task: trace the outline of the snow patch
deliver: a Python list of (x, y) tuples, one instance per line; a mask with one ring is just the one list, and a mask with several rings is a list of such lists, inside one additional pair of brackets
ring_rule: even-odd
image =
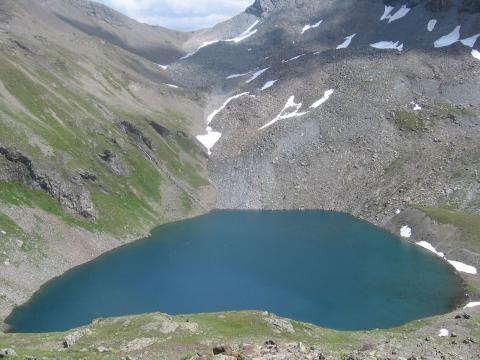
[(399, 51), (402, 51), (403, 49), (403, 43), (401, 44), (400, 45), (399, 41), (395, 42), (391, 41), (381, 41), (376, 43), (370, 44), (371, 47), (379, 49), (395, 49)]
[(464, 306), (464, 309), (473, 308), (479, 306), (480, 306), (480, 302), (469, 302), (468, 304)]
[(475, 49), (473, 49), (471, 53), (473, 57), (477, 59), (478, 60), (480, 60), (480, 51), (479, 51)]
[(261, 21), (257, 20), (246, 30), (242, 33), (236, 37), (228, 39), (222, 40), (214, 40), (205, 42), (198, 48), (195, 51), (191, 52), (180, 58), (180, 60), (183, 60), (188, 58), (192, 56), (197, 53), (200, 49), (213, 44), (220, 42), (234, 42), (236, 43), (241, 41), (253, 35), (257, 32), (257, 29), (252, 29)]
[(7, 234), (4, 230), (0, 230), (0, 232), (1, 234), (6, 235)]
[(263, 91), (273, 86), (278, 80), (273, 80), (271, 81), (267, 81), (260, 90), (261, 91)]
[(461, 40), (460, 41), (462, 44), (471, 48), (475, 45), (475, 43), (480, 36), (480, 33), (477, 34), (472, 36)]
[(250, 79), (247, 80), (246, 83), (249, 83), (253, 81), (260, 76), (269, 69), (271, 68), (269, 67), (262, 69), (255, 72)]
[(401, 213), (401, 210), (400, 209), (396, 209), (395, 212), (396, 216), (397, 215)]
[(418, 104), (413, 101), (409, 104), (413, 105), (413, 110), (416, 111), (422, 110), (422, 107)]
[(250, 74), (252, 72), (250, 71), (246, 73), (237, 74), (233, 74), (226, 77), (226, 79), (231, 79), (245, 76)]
[(421, 242), (417, 242), (416, 244), (437, 255), (442, 258), (445, 258), (445, 254), (436, 250), (436, 248), (434, 247), (429, 243), (425, 241), (419, 241)]
[(457, 271), (466, 273), (471, 274), (477, 274), (477, 269), (474, 267), (463, 263), (458, 261), (448, 260), (448, 261)]
[(157, 66), (164, 70), (167, 70), (169, 66), (169, 65), (156, 64)]
[(214, 130), (210, 127), (206, 127), (207, 134), (203, 135), (197, 135), (196, 137), (199, 142), (208, 150), (208, 154), (211, 155), (211, 149), (221, 137), (223, 135), (219, 132), (213, 131)]
[(430, 32), (432, 32), (434, 29), (437, 23), (437, 20), (435, 19), (431, 19), (427, 24), (427, 30)]
[(178, 89), (179, 87), (179, 86), (172, 84), (167, 83), (166, 85), (172, 88)]
[(438, 336), (441, 337), (448, 337), (449, 335), (449, 331), (446, 329), (441, 329), (439, 332)]
[(306, 55), (306, 53), (304, 53), (299, 55), (298, 55), (287, 60), (282, 60), (282, 63), (287, 63), (298, 59)]
[(213, 111), (207, 118), (207, 126), (213, 120), (215, 116), (223, 110), (231, 101), (246, 95), (249, 95), (249, 92), (244, 92), (239, 94), (238, 94), (231, 97), (226, 100), (221, 107)]
[[(211, 155), (211, 149), (221, 137), (223, 135), (219, 132), (215, 131), (209, 126), (207, 126), (206, 130), (206, 134), (196, 136), (197, 140), (208, 150), (208, 154)], [(233, 96), (227, 99), (219, 109), (213, 111), (207, 118), (207, 125), (213, 120), (216, 115), (220, 112), (233, 100), (246, 95), (249, 95), (249, 92), (245, 92)]]
[[(302, 103), (295, 103), (293, 94), (288, 100), (281, 112), (272, 120), (261, 127), (257, 130), (262, 130), (270, 126), (275, 123), (279, 120), (286, 119), (294, 117), (299, 117), (308, 113), (309, 112), (299, 112), (300, 108), (302, 107)], [(295, 110), (290, 112), (286, 111), (291, 108), (295, 108)]]
[[(382, 16), (384, 18), (380, 20), (384, 20), (388, 19), (389, 20), (388, 23), (401, 19), (409, 13), (411, 9), (406, 6), (408, 5), (402, 5), (399, 10), (397, 10), (392, 16), (391, 13), (393, 11), (393, 7), (391, 10), (390, 8), (388, 12), (386, 15)], [(385, 13), (387, 10), (388, 9), (385, 9)]]
[(412, 230), (407, 224), (400, 229), (400, 233), (401, 237), (408, 238), (410, 238), (412, 234)]
[(184, 56), (179, 59), (182, 60), (183, 60), (188, 58), (192, 56), (198, 52), (201, 49), (207, 46), (220, 42), (220, 40), (211, 40), (213, 41), (209, 41), (205, 42), (196, 50), (187, 54)]
[(347, 48), (350, 44), (352, 40), (356, 35), (356, 33), (346, 37), (345, 38), (344, 42), (337, 46), (336, 49), (342, 49)]
[(303, 27), (301, 33), (302, 34), (303, 34), (307, 31), (314, 28), (318, 28), (322, 22), (324, 20), (321, 20), (316, 23), (312, 25), (308, 24)]
[(380, 19), (380, 21), (382, 21), (389, 18), (391, 13), (394, 9), (394, 7), (392, 6), (386, 6), (385, 4), (385, 9), (383, 14)]
[(310, 107), (310, 108), (314, 108), (314, 109), (318, 107), (327, 101), (334, 92), (334, 90), (332, 89), (326, 90), (322, 98), (313, 103)]
[(253, 35), (257, 32), (257, 29), (253, 29), (261, 22), (258, 20), (256, 20), (251, 26), (242, 33), (236, 37), (229, 39), (223, 41), (230, 42), (234, 42), (236, 43), (241, 41)]
[(456, 26), (454, 30), (448, 34), (441, 37), (434, 42), (434, 47), (437, 47), (436, 48), (449, 46), (459, 41), (460, 37), (460, 30), (461, 26)]

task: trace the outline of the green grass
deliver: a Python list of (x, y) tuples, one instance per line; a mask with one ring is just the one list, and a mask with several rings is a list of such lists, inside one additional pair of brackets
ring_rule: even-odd
[(403, 130), (408, 130), (412, 131), (423, 130), (425, 127), (424, 121), (416, 114), (410, 111), (403, 110), (393, 111), (393, 118), (398, 127)]
[[(475, 252), (480, 252), (480, 214), (468, 213), (452, 209), (429, 207), (419, 206), (415, 206), (415, 208), (423, 212), (432, 219), (437, 222), (443, 224), (451, 225), (460, 231), (461, 237), (458, 242), (458, 246), (460, 246)], [(469, 277), (466, 281), (466, 289), (468, 293), (476, 298), (480, 297), (480, 282), (476, 278), (470, 279)]]
[(56, 216), (62, 219), (66, 224), (83, 227), (89, 230), (93, 229), (92, 223), (77, 218), (62, 211), (57, 202), (45, 192), (41, 190), (34, 190), (30, 187), (24, 184), (16, 183), (0, 183), (0, 202), (13, 205), (19, 206), (36, 207), (41, 209), (48, 213)]

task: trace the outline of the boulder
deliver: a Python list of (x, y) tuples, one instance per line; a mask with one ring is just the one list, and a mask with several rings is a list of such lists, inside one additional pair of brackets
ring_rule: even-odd
[(0, 349), (0, 358), (13, 357), (17, 356), (17, 354), (15, 350), (11, 348), (2, 348), (4, 349)]

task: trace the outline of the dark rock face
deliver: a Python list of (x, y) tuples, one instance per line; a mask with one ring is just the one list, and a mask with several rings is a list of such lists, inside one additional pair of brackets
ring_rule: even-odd
[(153, 150), (153, 144), (150, 138), (149, 138), (143, 134), (143, 133), (138, 127), (131, 123), (127, 121), (122, 121), (119, 125), (120, 128), (125, 131), (125, 132), (130, 138), (133, 141), (138, 145), (141, 145), (141, 143), (145, 144), (150, 150)]
[(31, 160), (17, 150), (0, 147), (0, 181), (7, 182), (20, 182), (29, 185), (35, 190), (44, 190), (51, 197), (57, 200), (60, 206), (65, 210), (88, 219), (94, 219), (96, 215), (95, 208), (91, 200), (89, 191), (84, 186), (69, 184), (61, 180), (60, 174), (51, 174), (43, 170), (36, 168)]
[(163, 137), (167, 137), (171, 135), (171, 131), (167, 128), (153, 121), (150, 121), (149, 123), (152, 128), (160, 135)]
[(268, 13), (280, 8), (295, 4), (295, 3), (299, 1), (286, 0), (257, 0), (245, 11), (249, 14), (257, 16), (263, 16)]
[(111, 151), (112, 150), (107, 149), (97, 155), (104, 165), (114, 174), (118, 176), (122, 176), (127, 175), (128, 172), (122, 162), (117, 156), (116, 154)]

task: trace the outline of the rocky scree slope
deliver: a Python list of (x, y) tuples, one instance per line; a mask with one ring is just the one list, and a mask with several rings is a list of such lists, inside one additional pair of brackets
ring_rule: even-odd
[(96, 3), (72, 0), (66, 1), (2, 1), (0, 7), (0, 175), (0, 316), (5, 316), (14, 305), (25, 301), (45, 281), (118, 245), (145, 235), (154, 226), (208, 211), (214, 204), (214, 195), (206, 173), (206, 152), (193, 135), (203, 128), (201, 113), (206, 99), (201, 93), (180, 87), (157, 62), (166, 62), (185, 54), (182, 44), (190, 35), (140, 24)]
[[(423, 212), (409, 211), (400, 216), (404, 209), (426, 207), (470, 218), (475, 227), (480, 223), (480, 163), (480, 87), (480, 14), (477, 1), (256, 1), (242, 16), (256, 17), (255, 33), (239, 42), (219, 41), (199, 49), (194, 55), (172, 65), (171, 73), (176, 80), (194, 88), (209, 89), (210, 98), (207, 114), (210, 155), (209, 176), (217, 190), (218, 208), (269, 209), (321, 209), (348, 212), (387, 228), (400, 236), (401, 221), (421, 222)], [(476, 267), (480, 266), (479, 247), (474, 243), (468, 250), (444, 243), (439, 251), (450, 252)], [(410, 240), (419, 242), (425, 229), (419, 225)]]

